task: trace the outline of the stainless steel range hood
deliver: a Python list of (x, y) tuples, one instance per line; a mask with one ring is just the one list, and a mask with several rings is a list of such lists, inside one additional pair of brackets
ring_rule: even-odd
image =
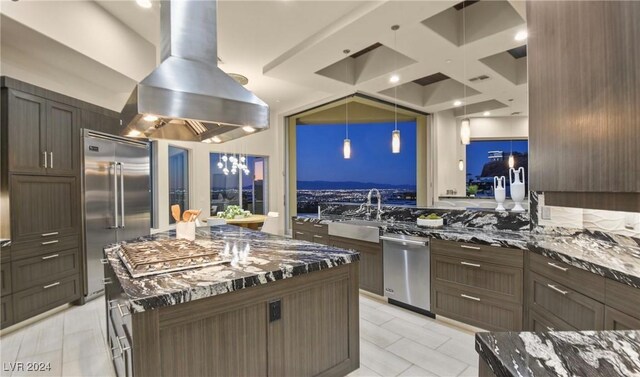
[(161, 2), (161, 64), (136, 86), (121, 114), (124, 135), (190, 141), (222, 142), (237, 138), (269, 127), (269, 106), (217, 67), (217, 2), (213, 0), (175, 0)]

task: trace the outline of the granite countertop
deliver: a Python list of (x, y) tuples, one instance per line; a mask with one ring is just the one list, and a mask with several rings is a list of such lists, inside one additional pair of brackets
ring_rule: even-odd
[[(476, 222), (473, 226), (446, 226), (439, 228), (428, 228), (419, 226), (414, 222), (386, 222), (379, 227), (381, 232), (410, 235), (421, 237), (430, 237), (438, 239), (528, 250), (631, 286), (640, 288), (640, 240), (632, 238), (590, 231), (570, 231), (563, 233), (537, 233), (522, 229), (508, 230), (496, 230), (492, 224), (482, 224), (482, 215), (478, 215)], [(302, 221), (326, 224), (333, 221), (342, 221), (348, 219), (343, 216), (332, 215), (322, 219), (301, 217), (297, 220)]]
[(107, 246), (104, 251), (129, 301), (131, 310), (137, 312), (178, 304), (234, 291), (245, 288), (351, 263), (359, 260), (359, 253), (323, 245), (271, 235), (234, 226), (223, 225), (209, 227), (197, 228), (195, 242), (202, 246), (220, 250), (221, 255), (231, 258), (230, 264), (201, 267), (156, 275), (133, 278), (116, 253), (122, 244), (130, 244), (152, 240), (175, 239), (175, 231), (164, 232), (117, 244)]
[(536, 333), (530, 332), (476, 333), (476, 350), (498, 377), (587, 376), (625, 377), (640, 376), (640, 330), (629, 330), (625, 331), (567, 331)]

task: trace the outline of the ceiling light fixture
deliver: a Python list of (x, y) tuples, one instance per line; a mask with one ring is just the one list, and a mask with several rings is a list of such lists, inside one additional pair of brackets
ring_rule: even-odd
[[(398, 129), (398, 125), (397, 92), (397, 86), (394, 86), (394, 131), (392, 131), (392, 154), (399, 154), (401, 141), (400, 136), (400, 132)], [(394, 33), (394, 49), (397, 50), (397, 30), (399, 29), (399, 25), (394, 25), (390, 28)], [(391, 82), (399, 82), (399, 76), (395, 73), (391, 78), (391, 80), (396, 79), (396, 80)], [(397, 59), (394, 54), (394, 69), (397, 70)]]
[(254, 127), (250, 126), (243, 126), (242, 128), (245, 132), (250, 133), (252, 133), (256, 131), (256, 129)]
[(488, 111), (484, 111), (486, 112), (483, 112), (483, 116), (489, 116), (492, 114)]
[(147, 9), (152, 7), (152, 4), (150, 0), (136, 0), (136, 3), (141, 7)]
[(514, 38), (517, 41), (523, 41), (527, 39), (528, 37), (528, 33), (525, 29), (524, 31), (520, 31), (517, 33), (516, 34)]
[[(343, 141), (343, 159), (350, 159), (351, 155), (351, 143), (348, 134), (348, 95), (345, 98), (345, 138)], [(348, 76), (348, 66), (349, 65), (345, 64), (345, 80)], [(350, 49), (346, 49), (342, 52), (348, 56), (350, 52)]]
[(464, 171), (464, 162), (461, 158), (458, 162), (458, 168), (460, 171)]
[[(471, 130), (470, 129), (470, 121), (467, 117), (466, 96), (466, 84), (463, 84), (463, 88), (464, 112), (464, 118), (461, 122), (460, 133), (460, 138), (463, 145), (469, 145), (470, 143)], [(463, 28), (463, 83), (466, 79), (466, 18), (466, 10), (465, 12), (466, 7), (462, 8)]]
[(144, 122), (145, 121), (150, 122), (154, 122), (158, 120), (158, 117), (154, 115), (148, 114), (143, 117)]
[(470, 129), (470, 119), (466, 118), (461, 121), (460, 136), (462, 144), (467, 145), (471, 144), (470, 143), (471, 130)]
[(399, 82), (400, 78), (397, 74), (395, 74), (391, 76), (389, 80), (390, 83), (395, 83)]
[(138, 137), (142, 135), (143, 134), (139, 131), (134, 129), (135, 130), (130, 130), (127, 135), (127, 136), (132, 137)]
[(462, 101), (458, 100), (457, 100), (453, 102), (453, 105), (457, 107), (461, 105), (462, 105)]
[(219, 138), (221, 137), (215, 136), (211, 138), (211, 142), (212, 141), (215, 143), (220, 143), (223, 141)]

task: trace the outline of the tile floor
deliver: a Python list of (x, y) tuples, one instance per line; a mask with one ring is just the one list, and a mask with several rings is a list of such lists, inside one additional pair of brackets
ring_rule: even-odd
[[(474, 349), (474, 338), (472, 333), (439, 321), (401, 309), (366, 295), (360, 295), (361, 368), (349, 376), (477, 376), (478, 356)], [(106, 340), (104, 304), (103, 299), (97, 299), (83, 306), (73, 307), (27, 327), (1, 337), (0, 344), (2, 366), (0, 376), (115, 376)], [(47, 372), (11, 372), (9, 362), (50, 362), (51, 370)]]

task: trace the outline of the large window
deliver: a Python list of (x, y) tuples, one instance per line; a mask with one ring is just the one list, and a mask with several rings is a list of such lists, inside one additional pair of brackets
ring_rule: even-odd
[(217, 166), (222, 160), (225, 155), (229, 158), (231, 155), (211, 153), (210, 158), (211, 179), (210, 196), (211, 207), (210, 210), (212, 217), (218, 212), (223, 211), (230, 205), (238, 205), (254, 214), (265, 214), (268, 209), (266, 203), (266, 158), (259, 156), (246, 156), (247, 174), (240, 170), (235, 173), (229, 172), (225, 175), (223, 170)]
[[(176, 204), (180, 205), (182, 211), (189, 208), (189, 172), (188, 150), (176, 147), (170, 146), (168, 147), (169, 154), (169, 207)], [(169, 218), (169, 223), (176, 223), (170, 213)]]
[[(467, 165), (466, 181), (467, 195), (472, 195), (476, 197), (494, 197), (493, 186), (494, 176), (505, 176), (506, 182), (506, 192), (508, 198), (510, 196), (509, 173), (508, 159), (510, 155), (513, 155), (515, 168), (524, 167), (526, 178), (528, 174), (528, 140), (473, 140), (466, 148), (466, 167)], [(528, 192), (528, 179), (525, 186), (525, 192)]]
[(368, 192), (372, 187), (380, 190), (385, 205), (416, 205), (416, 121), (398, 122), (401, 137), (401, 149), (399, 154), (392, 154), (391, 140), (394, 123), (361, 123), (349, 125), (349, 138), (351, 142), (351, 159), (344, 159), (342, 149), (345, 132), (345, 124), (296, 125), (297, 213), (316, 213), (319, 203), (340, 202), (364, 203)]

